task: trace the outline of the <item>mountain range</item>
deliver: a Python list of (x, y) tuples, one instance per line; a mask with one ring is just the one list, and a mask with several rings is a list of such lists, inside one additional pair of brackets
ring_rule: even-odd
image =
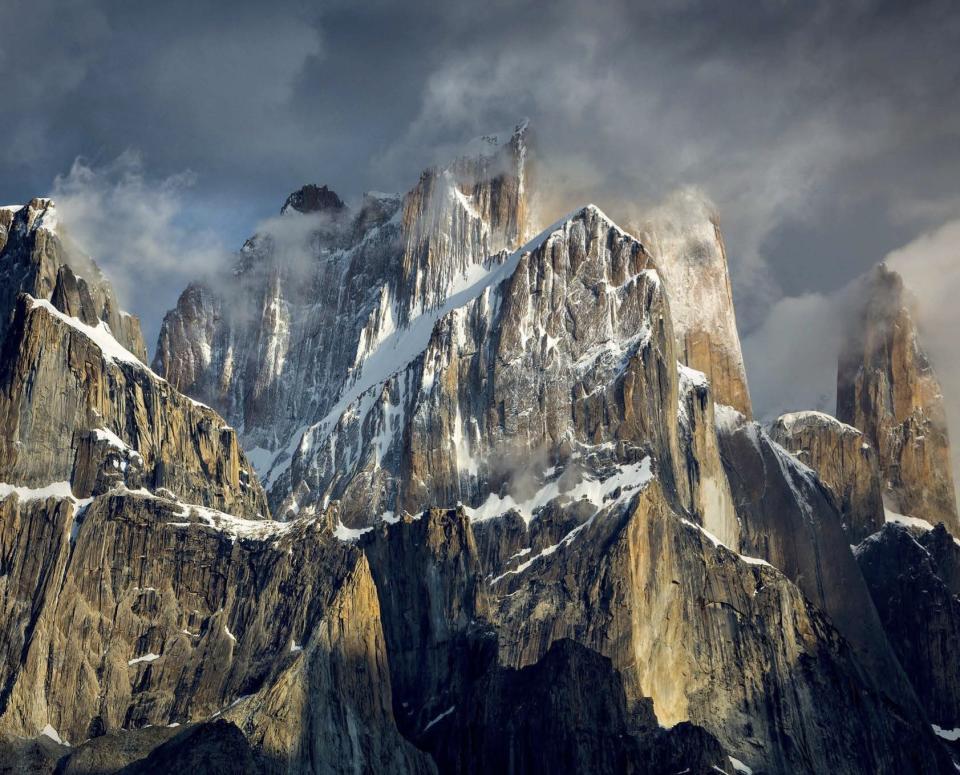
[(915, 302), (898, 275), (881, 264), (858, 281), (837, 370), (837, 417), (799, 408), (767, 425), (754, 421), (719, 217), (706, 205), (686, 216), (619, 225), (590, 203), (545, 228), (530, 127), (522, 123), (514, 131), (475, 139), (449, 166), (428, 169), (405, 195), (370, 192), (352, 207), (326, 186), (308, 185), (289, 195), (278, 219), (246, 241), (229, 271), (189, 285), (164, 319), (150, 365), (137, 318), (121, 309), (109, 279), (69, 239), (49, 198), (0, 211), (0, 771), (39, 773), (249, 772), (254, 773), (940, 773), (960, 767), (960, 533), (943, 396), (918, 334)]

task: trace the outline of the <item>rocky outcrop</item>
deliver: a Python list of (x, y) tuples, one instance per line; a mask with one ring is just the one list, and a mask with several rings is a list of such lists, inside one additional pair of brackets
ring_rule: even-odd
[(77, 742), (116, 729), (185, 723), (221, 715), (237, 724), (258, 754), (292, 772), (430, 772), (429, 761), (401, 739), (392, 720), (390, 684), (376, 592), (364, 555), (334, 538), (325, 522), (275, 523), (245, 520), (210, 510), (184, 507), (166, 499), (118, 491), (79, 505), (70, 500), (4, 499), (0, 532), (5, 568), (2, 600), (7, 622), (17, 626), (4, 634), (5, 670), (0, 698), (0, 728), (28, 737), (49, 725), (62, 739)]
[(57, 775), (90, 775), (106, 773), (122, 773), (126, 775), (145, 775), (158, 772), (190, 772), (199, 775), (216, 775), (227, 772), (248, 773), (258, 775), (270, 772), (270, 762), (265, 761), (253, 751), (243, 735), (235, 725), (218, 718), (211, 721), (192, 724), (112, 731), (88, 740), (75, 748), (65, 748), (56, 768)]
[(281, 215), (292, 209), (303, 214), (325, 211), (342, 211), (346, 206), (336, 193), (324, 186), (318, 186), (314, 184), (307, 184), (297, 191), (290, 194), (281, 209)]
[(681, 459), (688, 478), (691, 495), (691, 510), (705, 529), (727, 546), (738, 547), (740, 543), (740, 523), (727, 476), (721, 458), (716, 425), (716, 409), (712, 390), (705, 374), (678, 364), (680, 373), (679, 388), (679, 416)]
[(830, 492), (840, 513), (843, 527), (851, 543), (857, 543), (881, 528), (884, 522), (881, 479), (875, 448), (866, 441), (862, 432), (823, 413), (814, 411), (805, 411), (783, 415), (774, 422), (770, 431), (771, 438), (816, 472), (820, 480)]
[(749, 418), (752, 411), (735, 315), (725, 246), (716, 213), (702, 197), (693, 191), (681, 191), (647, 216), (645, 222), (636, 227), (638, 235), (653, 256), (670, 298), (678, 360), (708, 376), (717, 403), (733, 407)]
[(960, 549), (941, 524), (934, 530), (925, 530), (892, 523), (862, 542), (856, 549), (856, 556), (887, 634), (900, 662), (910, 679), (931, 721), (947, 731), (960, 727), (960, 669), (956, 657), (960, 644), (960, 600), (957, 596), (955, 570), (960, 554)]
[(22, 208), (0, 208), (0, 343), (4, 338), (18, 293), (26, 293), (38, 299), (52, 301), (56, 307), (92, 326), (101, 321), (124, 347), (142, 361), (146, 361), (146, 352), (138, 319), (121, 310), (112, 287), (93, 261), (67, 239), (59, 225), (55, 206), (51, 199), (34, 199)]
[(102, 322), (94, 327), (57, 309), (50, 303), (24, 294), (19, 297), (4, 344), (0, 368), (0, 481), (39, 489), (55, 482), (68, 482), (77, 497), (88, 497), (121, 482), (134, 489), (144, 486), (153, 491), (164, 488), (185, 501), (253, 517), (269, 516), (265, 495), (239, 445), (237, 434), (211, 410), (179, 394), (119, 344)]
[(0, 252), (2, 252), (9, 237), (9, 233), (16, 213), (21, 207), (15, 204), (14, 206), (0, 206)]
[(910, 301), (899, 275), (880, 264), (863, 282), (849, 336), (840, 355), (838, 368), (837, 413), (839, 419), (862, 430), (877, 452), (886, 487), (885, 495), (893, 511), (926, 520), (933, 524), (943, 522), (954, 535), (960, 535), (946, 418), (941, 389), (927, 357), (919, 341)]

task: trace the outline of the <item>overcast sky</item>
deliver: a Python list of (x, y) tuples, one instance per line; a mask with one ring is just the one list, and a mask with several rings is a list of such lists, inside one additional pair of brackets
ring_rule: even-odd
[[(913, 242), (913, 251), (896, 255), (921, 288), (957, 285), (957, 266), (941, 244), (960, 211), (960, 14), (954, 2), (619, 2), (615, 0), (556, 0), (552, 2), (296, 2), (246, 3), (4, 0), (0, 53), (3, 99), (0, 111), (0, 205), (52, 191), (85, 222), (78, 235), (118, 282), (127, 305), (143, 316), (148, 339), (154, 340), (160, 317), (192, 274), (221, 261), (264, 218), (275, 214), (288, 192), (306, 182), (326, 183), (348, 199), (367, 189), (407, 190), (425, 165), (444, 159), (468, 138), (531, 118), (541, 164), (559, 210), (593, 200), (613, 215), (643, 209), (681, 186), (698, 186), (717, 205), (724, 227), (751, 381), (762, 414), (831, 390), (828, 317), (842, 287), (890, 252)], [(934, 258), (925, 258), (933, 234), (940, 235)]]

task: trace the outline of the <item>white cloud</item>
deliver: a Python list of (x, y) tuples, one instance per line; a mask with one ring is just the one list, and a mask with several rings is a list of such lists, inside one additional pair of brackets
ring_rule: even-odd
[(917, 314), (921, 332), (921, 337), (943, 389), (951, 434), (955, 479), (960, 480), (960, 335), (960, 220), (953, 220), (936, 229), (921, 236), (887, 256), (886, 263), (903, 276), (905, 284), (918, 299)]
[(195, 180), (192, 174), (185, 173), (154, 181), (146, 175), (139, 155), (131, 150), (105, 166), (94, 166), (81, 159), (76, 160), (68, 173), (55, 178), (50, 195), (55, 200), (66, 239), (98, 263), (113, 283), (123, 305), (140, 316), (149, 328), (145, 331), (148, 347), (152, 345), (160, 319), (188, 282), (223, 268), (230, 259), (230, 254), (213, 231), (206, 229), (189, 211), (187, 193)]
[[(809, 294), (797, 297), (785, 297), (773, 304), (764, 322), (742, 340), (752, 400), (758, 417), (769, 421), (787, 410), (818, 409), (831, 413), (835, 411), (836, 373), (837, 356), (845, 333), (846, 315), (855, 281), (834, 294)], [(960, 220), (953, 220), (890, 253), (884, 259), (888, 266), (901, 274), (907, 288), (916, 299), (916, 312), (922, 344), (929, 356), (942, 387), (952, 436), (952, 449), (955, 478), (960, 482), (960, 337), (960, 224)]]

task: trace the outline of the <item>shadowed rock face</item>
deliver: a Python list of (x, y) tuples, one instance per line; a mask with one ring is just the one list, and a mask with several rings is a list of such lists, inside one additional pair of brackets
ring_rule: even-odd
[(281, 215), (291, 209), (304, 214), (326, 211), (339, 211), (345, 209), (345, 204), (336, 193), (324, 186), (318, 186), (314, 184), (307, 184), (297, 191), (290, 194), (281, 209)]
[(960, 554), (960, 548), (941, 525), (933, 531), (913, 529), (896, 524), (889, 524), (857, 546), (856, 556), (890, 641), (932, 722), (947, 730), (960, 727), (960, 664), (956, 658), (960, 645), (960, 603), (956, 589), (956, 570)]
[(258, 775), (270, 773), (269, 763), (253, 751), (241, 731), (234, 725), (221, 719), (175, 727), (152, 727), (134, 731), (113, 732), (87, 741), (77, 748), (66, 751), (57, 768), (57, 775), (101, 775), (105, 773), (121, 773), (125, 775), (145, 775), (162, 772), (188, 772), (200, 775), (217, 775), (228, 772), (247, 773)]
[(884, 520), (881, 479), (876, 452), (860, 431), (820, 412), (807, 411), (783, 415), (775, 421), (770, 432), (771, 439), (796, 455), (803, 463), (813, 469), (830, 492), (840, 513), (844, 530), (851, 543), (857, 543), (883, 526)]
[(767, 560), (797, 584), (807, 597), (828, 614), (839, 631), (849, 642), (869, 673), (876, 688), (887, 695), (907, 713), (919, 713), (917, 700), (891, 650), (843, 528), (841, 515), (830, 492), (811, 469), (800, 463), (784, 449), (772, 441), (758, 424), (744, 421), (728, 409), (719, 433), (722, 456), (741, 523), (741, 552)]
[(943, 522), (954, 535), (960, 534), (946, 420), (941, 389), (926, 355), (918, 341), (917, 330), (900, 276), (880, 264), (864, 283), (849, 337), (841, 353), (838, 368), (837, 411), (839, 419), (861, 429), (878, 452), (879, 462), (893, 510), (926, 520), (932, 524)]
[[(435, 755), (443, 771), (473, 771), (457, 746), (476, 752), (482, 741), (502, 735), (479, 760), (501, 765), (510, 755), (524, 756), (540, 722), (524, 718), (523, 708), (533, 707), (507, 686), (546, 673), (552, 647), (566, 637), (608, 658), (622, 676), (622, 688), (581, 702), (564, 690), (561, 670), (539, 711), (558, 729), (582, 732), (583, 751), (601, 743), (589, 718), (605, 717), (617, 729), (616, 693), (623, 691), (631, 733), (643, 740), (650, 696), (659, 725), (690, 721), (718, 739), (725, 750), (758, 771), (786, 772), (937, 771), (939, 754), (929, 730), (888, 712), (889, 700), (874, 689), (848, 645), (827, 620), (779, 571), (757, 561), (747, 562), (674, 513), (654, 482), (627, 504), (611, 507), (548, 547), (537, 548), (501, 564), (483, 564), (480, 557), (503, 556), (517, 545), (536, 542), (532, 533), (515, 543), (516, 531), (494, 531), (465, 519), (462, 513), (435, 510), (373, 531), (362, 539), (381, 589), (385, 632), (405, 632), (399, 661), (391, 659), (398, 713), (409, 736)], [(642, 771), (681, 771), (717, 749), (703, 739), (679, 746), (686, 756), (677, 770), (644, 769), (646, 759), (634, 749), (629, 760)], [(592, 760), (601, 771), (634, 744), (627, 740)], [(662, 739), (653, 746), (663, 757), (676, 748)], [(488, 543), (506, 538), (510, 546), (494, 552)], [(515, 744), (511, 755), (503, 741), (512, 734)], [(473, 537), (474, 526), (485, 529), (483, 539)], [(401, 562), (410, 574), (395, 573)], [(434, 674), (434, 664), (451, 671)]]
[(564, 639), (554, 643), (539, 662), (519, 670), (493, 666), (473, 685), (460, 705), (452, 705), (447, 715), (435, 718), (421, 735), (421, 743), (435, 755), (441, 772), (478, 773), (501, 772), (545, 773), (562, 772), (579, 773), (714, 772), (730, 765), (719, 743), (699, 727), (684, 723), (665, 731), (658, 724), (649, 701), (638, 703), (629, 713), (621, 678), (607, 659), (573, 641)]
[(430, 772), (430, 762), (401, 739), (392, 720), (390, 681), (376, 590), (363, 554), (332, 537), (326, 524), (314, 521), (286, 525), (241, 519), (209, 511), (184, 512), (178, 504), (156, 497), (116, 493), (95, 498), (81, 511), (71, 500), (20, 500), (14, 495), (1, 502), (0, 546), (7, 561), (2, 601), (5, 621), (0, 727), (28, 737), (49, 723), (65, 741), (79, 742), (110, 730), (203, 720), (217, 713), (236, 723), (258, 753), (292, 771), (353, 771)]

